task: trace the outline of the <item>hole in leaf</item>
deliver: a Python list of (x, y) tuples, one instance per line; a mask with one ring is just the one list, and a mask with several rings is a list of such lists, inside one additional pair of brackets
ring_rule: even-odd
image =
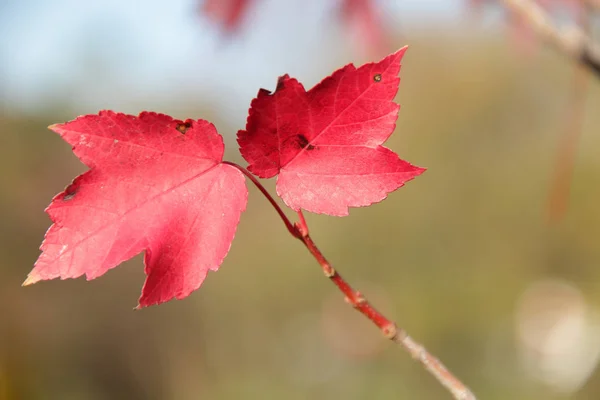
[(73, 199), (77, 193), (80, 187), (73, 184), (70, 184), (65, 190), (65, 195), (64, 195), (62, 200), (65, 201), (69, 201)]
[(178, 123), (176, 127), (176, 128), (180, 133), (185, 134), (190, 127), (191, 129), (191, 123), (189, 120), (182, 123)]
[(377, 74), (375, 75), (374, 75), (373, 79), (375, 82), (379, 82), (383, 79), (382, 78), (381, 74)]

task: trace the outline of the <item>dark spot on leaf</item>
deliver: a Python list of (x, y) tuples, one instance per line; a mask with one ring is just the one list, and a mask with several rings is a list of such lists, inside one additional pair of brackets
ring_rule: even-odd
[(308, 141), (306, 137), (304, 135), (300, 134), (298, 136), (298, 143), (301, 148), (303, 148), (307, 146), (308, 145)]
[(191, 129), (191, 125), (192, 125), (190, 120), (186, 120), (185, 122), (179, 123), (177, 124), (176, 128), (180, 133), (185, 134), (190, 127)]
[(64, 201), (68, 201), (72, 200), (77, 193), (79, 189), (79, 186), (74, 185), (76, 184), (70, 184), (65, 190), (65, 195), (64, 195), (62, 200)]
[(308, 140), (303, 134), (299, 134), (298, 137), (298, 143), (301, 148), (306, 148), (307, 150), (311, 150), (315, 149), (315, 146), (311, 145), (308, 141)]
[(383, 79), (382, 78), (381, 74), (377, 74), (375, 75), (374, 75), (373, 79), (375, 82), (379, 82)]

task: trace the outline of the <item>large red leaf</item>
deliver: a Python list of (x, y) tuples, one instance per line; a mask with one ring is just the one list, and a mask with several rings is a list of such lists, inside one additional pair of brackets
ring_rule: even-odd
[(348, 215), (348, 207), (366, 206), (382, 200), (390, 193), (425, 170), (402, 160), (392, 151), (381, 145), (393, 132), (399, 109), (393, 100), (398, 90), (400, 63), (406, 47), (376, 63), (370, 63), (357, 68), (350, 64), (338, 70), (307, 92), (298, 81), (286, 75), (280, 78), (275, 93), (261, 89), (251, 104), (246, 129), (238, 132), (238, 141), (242, 155), (249, 162), (249, 171), (263, 178), (269, 178), (278, 174), (276, 190), (287, 205), (296, 210), (302, 208), (313, 212), (339, 216)]
[(223, 141), (213, 125), (204, 120), (180, 122), (166, 115), (144, 112), (137, 117), (105, 111), (97, 115), (87, 115), (70, 122), (50, 127), (72, 146), (74, 152), (90, 169), (54, 198), (46, 211), (54, 223), (48, 231), (41, 247), (42, 252), (24, 284), (31, 284), (41, 280), (59, 278), (75, 278), (85, 274), (88, 280), (102, 275), (108, 270), (143, 251), (147, 277), (139, 303), (141, 307), (186, 297), (202, 283), (208, 271), (217, 269), (230, 248), (241, 214), (247, 203), (247, 191), (242, 173), (230, 165), (221, 163), (224, 149)]

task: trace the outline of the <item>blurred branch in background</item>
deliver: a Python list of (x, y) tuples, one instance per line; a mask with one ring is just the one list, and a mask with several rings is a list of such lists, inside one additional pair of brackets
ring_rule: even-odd
[(532, 28), (539, 37), (559, 50), (564, 54), (575, 61), (584, 65), (595, 73), (600, 80), (600, 47), (595, 43), (591, 39), (583, 30), (575, 26), (572, 26), (566, 29), (561, 29), (555, 25), (549, 15), (538, 5), (534, 1), (526, 0), (503, 0), (504, 5), (525, 21), (530, 24)]
[(582, 0), (582, 1), (586, 6), (587, 7), (595, 9), (600, 9), (600, 0)]
[[(564, 131), (561, 136), (555, 163), (555, 173), (551, 183), (548, 205), (548, 217), (550, 222), (556, 222), (562, 219), (567, 211), (573, 172), (577, 150), (583, 128), (585, 116), (585, 107), (590, 80), (588, 71), (580, 64), (576, 64), (573, 71), (574, 75), (565, 117)], [(591, 29), (590, 22), (593, 5), (590, 0), (581, 0), (583, 11), (579, 16), (579, 27), (586, 36), (591, 37)], [(595, 6), (600, 5), (600, 1), (595, 1)]]

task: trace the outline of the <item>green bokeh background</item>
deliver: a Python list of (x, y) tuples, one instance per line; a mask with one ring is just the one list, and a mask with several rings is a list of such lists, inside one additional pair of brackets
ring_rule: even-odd
[[(596, 399), (600, 397), (600, 372), (596, 371), (574, 392), (560, 392), (528, 373), (522, 362), (516, 315), (524, 291), (537, 281), (552, 279), (567, 282), (581, 292), (591, 319), (600, 305), (600, 156), (600, 81), (592, 78), (587, 91), (585, 120), (572, 181), (569, 210), (561, 221), (549, 225), (547, 217), (548, 194), (569, 107), (574, 66), (555, 52), (543, 48), (528, 57), (517, 51), (508, 36), (430, 32), (412, 32), (395, 40), (394, 47), (411, 44), (403, 63), (398, 101), (402, 104), (397, 129), (387, 145), (409, 161), (429, 170), (379, 204), (352, 211), (348, 218), (307, 215), (314, 239), (326, 256), (348, 280), (439, 358), (482, 399)], [(384, 340), (374, 326), (348, 306), (301, 244), (289, 236), (275, 212), (253, 187), (230, 253), (218, 273), (210, 273), (202, 287), (189, 298), (134, 312), (144, 277), (140, 255), (91, 283), (82, 279), (40, 283), (24, 289), (20, 286), (33, 264), (49, 220), (42, 210), (83, 168), (65, 143), (45, 127), (76, 117), (56, 103), (50, 111), (33, 115), (0, 109), (0, 398), (5, 399), (308, 399), (447, 399), (449, 394), (400, 348)], [(232, 135), (239, 127), (227, 123), (227, 117), (193, 104), (174, 112), (176, 117), (209, 118), (226, 138), (228, 159), (241, 162)]]

